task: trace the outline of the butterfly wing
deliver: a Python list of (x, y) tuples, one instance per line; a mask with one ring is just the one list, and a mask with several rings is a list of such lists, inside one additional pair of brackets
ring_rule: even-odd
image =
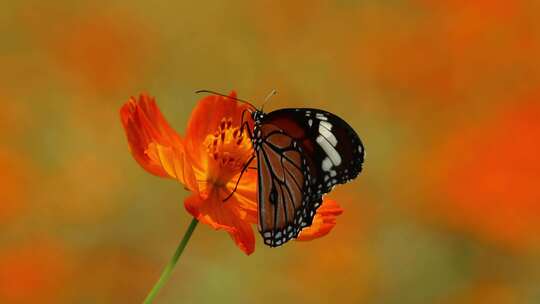
[[(269, 113), (262, 119), (256, 137), (261, 140), (260, 148), (257, 152), (259, 169), (259, 229), (266, 243), (271, 246), (277, 246), (297, 236), (301, 229), (311, 225), (314, 216), (322, 201), (322, 196), (330, 191), (336, 184), (345, 183), (355, 178), (361, 171), (364, 158), (364, 148), (356, 132), (343, 120), (337, 116), (326, 111), (314, 109), (281, 109)], [(296, 166), (288, 164), (293, 162)]]
[(266, 244), (273, 247), (278, 246), (297, 236), (300, 232), (302, 219), (306, 217), (307, 195), (308, 181), (305, 177), (309, 174), (306, 161), (302, 154), (301, 148), (294, 139), (275, 126), (262, 124), (261, 129), (263, 135), (262, 142), (257, 150), (258, 174), (259, 229)]

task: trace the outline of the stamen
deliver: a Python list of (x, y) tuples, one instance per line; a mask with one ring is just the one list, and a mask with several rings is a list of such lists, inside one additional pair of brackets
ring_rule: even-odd
[(246, 140), (247, 134), (240, 131), (239, 127), (233, 127), (231, 118), (223, 118), (217, 127), (217, 131), (212, 134), (207, 135), (204, 143), (210, 156), (215, 160), (220, 167), (231, 169), (231, 173), (234, 173), (242, 167), (244, 163), (253, 153), (252, 145), (250, 140)]

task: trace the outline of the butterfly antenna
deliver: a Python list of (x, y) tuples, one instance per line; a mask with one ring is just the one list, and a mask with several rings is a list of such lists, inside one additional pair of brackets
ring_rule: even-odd
[(194, 93), (198, 94), (203, 93), (208, 93), (224, 97), (229, 99), (238, 101), (244, 103), (248, 104), (250, 106), (254, 109), (256, 109), (256, 107), (248, 101), (244, 100), (234, 97), (229, 96), (224, 94), (209, 90), (204, 90), (198, 90)]
[(271, 97), (277, 94), (277, 93), (276, 89), (272, 89), (272, 91), (268, 94), (264, 100), (263, 104), (261, 106), (261, 111), (263, 111), (264, 107), (265, 104), (269, 101)]

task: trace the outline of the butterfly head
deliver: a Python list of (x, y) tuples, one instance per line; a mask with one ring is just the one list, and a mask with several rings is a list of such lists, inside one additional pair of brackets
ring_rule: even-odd
[(265, 113), (261, 111), (257, 110), (251, 112), (252, 119), (253, 119), (255, 123), (260, 123), (263, 118), (265, 115)]

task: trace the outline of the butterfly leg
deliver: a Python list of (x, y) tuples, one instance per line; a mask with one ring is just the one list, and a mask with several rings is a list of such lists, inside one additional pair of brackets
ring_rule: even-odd
[(236, 191), (240, 181), (243, 175), (248, 169), (250, 164), (253, 160), (255, 157), (255, 155), (252, 155), (248, 161), (245, 164), (243, 168), (233, 190), (227, 197), (223, 199), (223, 202), (225, 202), (232, 197), (232, 196)]
[(244, 114), (249, 110), (245, 110), (242, 112), (242, 116), (240, 126), (240, 134), (243, 135), (244, 129), (248, 132), (248, 135), (249, 139), (253, 139), (252, 134), (250, 130), (249, 125), (247, 121), (244, 121)]
[(243, 135), (243, 130), (246, 123), (244, 120), (244, 114), (246, 113), (247, 109), (244, 109), (242, 112), (240, 126), (240, 135)]

